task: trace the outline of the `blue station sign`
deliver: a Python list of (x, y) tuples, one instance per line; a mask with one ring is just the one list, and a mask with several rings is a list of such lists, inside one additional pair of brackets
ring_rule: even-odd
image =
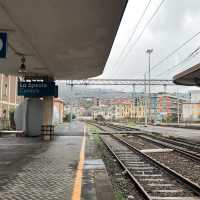
[(44, 97), (51, 96), (58, 97), (58, 86), (56, 86), (54, 81), (49, 82), (45, 81), (19, 81), (18, 84), (18, 96), (31, 97)]
[(0, 58), (6, 58), (7, 52), (7, 43), (8, 45), (7, 38), (7, 33), (5, 32), (0, 32)]

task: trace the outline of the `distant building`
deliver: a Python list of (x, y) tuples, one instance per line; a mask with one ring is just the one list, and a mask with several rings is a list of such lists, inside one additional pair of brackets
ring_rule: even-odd
[(12, 126), (14, 125), (12, 124), (14, 115), (13, 116), (14, 111), (19, 104), (23, 101), (23, 97), (17, 96), (17, 79), (19, 79), (15, 76), (12, 76), (8, 75), (0, 74), (0, 129), (9, 128), (10, 126), (10, 121)]
[(23, 99), (22, 97), (17, 96), (17, 78), (16, 76), (12, 76), (1, 74), (0, 75), (0, 115), (1, 119), (3, 116), (9, 117), (9, 111), (14, 110), (16, 107)]
[(168, 94), (161, 94), (157, 96), (158, 103), (157, 112), (158, 113), (161, 115), (161, 118), (171, 118), (173, 120), (177, 119), (179, 114), (180, 119), (181, 118), (182, 112), (182, 106), (185, 101), (186, 103), (186, 100), (182, 98), (180, 98), (174, 95)]
[(133, 118), (133, 102), (128, 99), (116, 99), (112, 101), (112, 110), (114, 113), (114, 119), (124, 119)]
[[(180, 118), (181, 118), (182, 112), (182, 103), (185, 102), (186, 102), (185, 99), (177, 97), (177, 96), (171, 94), (163, 93), (154, 93), (156, 94), (151, 94), (151, 99), (150, 104), (151, 108), (150, 112), (151, 112), (149, 117), (154, 121), (160, 121), (169, 119), (172, 120), (176, 120), (178, 117), (178, 113)], [(135, 98), (134, 102), (133, 115), (135, 119), (140, 121), (144, 120), (145, 116), (145, 99), (144, 95), (142, 95), (140, 96)], [(148, 107), (147, 109), (147, 114), (148, 112)]]
[(143, 121), (145, 117), (145, 100), (144, 96), (140, 95), (142, 96), (135, 97), (133, 107), (133, 118), (136, 120)]
[(100, 116), (104, 118), (106, 120), (112, 120), (114, 116), (114, 113), (111, 106), (108, 106), (103, 105), (99, 106), (96, 106), (92, 107), (92, 109), (93, 115), (92, 113), (93, 119), (96, 119)]
[(192, 90), (194, 91), (190, 91), (190, 102), (193, 103), (200, 103), (200, 90)]
[(133, 102), (128, 99), (114, 99), (111, 101), (100, 101), (106, 103), (106, 105), (101, 104), (96, 106), (93, 106), (91, 109), (93, 113), (93, 119), (94, 119), (101, 115), (104, 119), (109, 120), (121, 120), (131, 118), (133, 117)]
[(200, 103), (184, 103), (183, 106), (183, 121), (186, 122), (199, 122), (200, 120)]
[(54, 113), (53, 111), (54, 115), (53, 117), (54, 123), (61, 123), (63, 122), (64, 114), (64, 101), (59, 98), (54, 98)]

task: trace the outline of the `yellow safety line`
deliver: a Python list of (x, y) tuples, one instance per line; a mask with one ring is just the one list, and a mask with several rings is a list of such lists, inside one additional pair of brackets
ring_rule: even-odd
[(76, 175), (73, 189), (72, 198), (71, 200), (79, 200), (81, 199), (81, 195), (82, 181), (83, 171), (85, 156), (85, 146), (86, 142), (85, 129), (85, 125), (84, 128), (84, 133), (81, 149), (80, 154), (80, 158), (78, 166), (76, 173)]

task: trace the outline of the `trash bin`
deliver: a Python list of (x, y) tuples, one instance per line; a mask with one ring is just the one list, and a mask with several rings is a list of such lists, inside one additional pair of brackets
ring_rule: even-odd
[(54, 125), (42, 125), (41, 128), (41, 136), (43, 140), (54, 140)]

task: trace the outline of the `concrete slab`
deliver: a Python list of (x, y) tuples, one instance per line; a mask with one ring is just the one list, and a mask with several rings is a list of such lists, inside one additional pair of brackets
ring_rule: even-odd
[(84, 124), (85, 123), (81, 122), (75, 120), (70, 123), (64, 123), (59, 125), (55, 127), (55, 135), (60, 136), (83, 136), (84, 128)]
[(172, 152), (173, 150), (174, 149), (169, 149), (165, 148), (167, 149), (148, 149), (140, 150), (141, 152), (146, 153), (155, 153), (168, 152)]
[(95, 169), (93, 170), (98, 169), (104, 169), (105, 167), (103, 161), (100, 159), (87, 159), (89, 160), (85, 160), (84, 165), (84, 169)]
[(185, 139), (192, 140), (196, 142), (200, 142), (200, 131), (198, 130), (190, 129), (180, 128), (168, 127), (154, 126), (150, 126), (150, 125), (146, 127), (138, 125), (134, 127), (142, 131), (153, 133), (159, 133), (165, 136), (171, 136)]
[(102, 160), (99, 155), (94, 137), (90, 134), (87, 138), (86, 153), (86, 159), (84, 163), (84, 173), (82, 189), (82, 200), (109, 200), (113, 200), (115, 199), (111, 183), (108, 176), (105, 166)]

